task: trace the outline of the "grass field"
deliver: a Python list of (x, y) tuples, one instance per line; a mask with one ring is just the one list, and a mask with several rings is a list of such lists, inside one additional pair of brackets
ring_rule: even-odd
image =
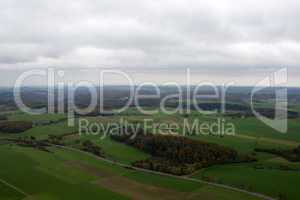
[(71, 146), (72, 145), (74, 144), (74, 140), (78, 140), (79, 139), (82, 141), (86, 140), (90, 140), (101, 147), (105, 153), (108, 158), (127, 164), (131, 164), (131, 163), (136, 161), (145, 159), (149, 157), (149, 155), (134, 148), (130, 146), (117, 142), (113, 140), (109, 137), (106, 137), (100, 140), (101, 136), (91, 136), (83, 135), (79, 137), (78, 135), (73, 135), (71, 141), (69, 141)]
[[(272, 160), (281, 159), (268, 154), (255, 153), (259, 161), (255, 164), (229, 165), (210, 167), (196, 174), (195, 177), (201, 179), (209, 177), (212, 180), (220, 182), (253, 191), (255, 191), (270, 195), (275, 197), (282, 196), (282, 198), (295, 199), (300, 195), (296, 186), (300, 184), (300, 180), (298, 176), (298, 172), (284, 170), (280, 169), (280, 166), (288, 166), (299, 165), (288, 162), (282, 163), (271, 162)], [(232, 122), (236, 125), (237, 135), (233, 136), (224, 136), (224, 137), (200, 135), (191, 137), (199, 140), (221, 144), (235, 149), (242, 153), (252, 153), (255, 148), (274, 148), (287, 149), (295, 147), (300, 144), (298, 139), (300, 138), (296, 133), (300, 131), (299, 124), (298, 126), (299, 119), (292, 119), (288, 121), (289, 131), (285, 134), (279, 133), (275, 131), (253, 118), (247, 118), (245, 119), (228, 119), (228, 121)], [(158, 114), (153, 117), (154, 121), (163, 122), (180, 122), (184, 119), (179, 115), (170, 117), (160, 114)], [(196, 118), (202, 121), (211, 121), (215, 120), (217, 116), (212, 115), (207, 117), (195, 114), (191, 116), (192, 120)], [(283, 183), (278, 185), (280, 189), (276, 189), (280, 192), (274, 193), (274, 182), (282, 182), (282, 180), (291, 180), (291, 184)], [(109, 146), (110, 142), (109, 140), (102, 140), (100, 144)], [(133, 117), (141, 119), (149, 117), (136, 114)], [(254, 166), (258, 164), (264, 168), (262, 169), (256, 169)], [(126, 156), (125, 159), (118, 159), (123, 162), (128, 163), (130, 159), (126, 161)], [(296, 172), (297, 175), (293, 176)], [(113, 148), (118, 149), (118, 147)]]
[(17, 120), (24, 121), (22, 120), (29, 121), (42, 121), (47, 120), (56, 121), (61, 120), (66, 118), (65, 114), (49, 114), (33, 115), (29, 114), (19, 111), (17, 112), (11, 112), (11, 113), (6, 116), (8, 116), (8, 120)]
[[(55, 199), (80, 199), (84, 196), (90, 199), (100, 198), (119, 199), (141, 199), (141, 195), (146, 199), (150, 198), (154, 190), (158, 195), (154, 198), (163, 199), (197, 199), (201, 198), (213, 200), (218, 199), (256, 199), (250, 196), (241, 193), (183, 180), (139, 172), (115, 166), (77, 153), (60, 150), (56, 150), (52, 154), (33, 149), (7, 145), (6, 142), (0, 142), (0, 159), (7, 162), (1, 162), (0, 178), (29, 194), (25, 199)], [(300, 163), (291, 163), (281, 158), (269, 154), (255, 153), (258, 162), (245, 164), (227, 165), (209, 167), (194, 174), (193, 177), (199, 179), (206, 179), (269, 195), (294, 200), (298, 199), (300, 194), (297, 187), (300, 183)], [(237, 126), (237, 136), (223, 136), (225, 137), (200, 135), (191, 137), (198, 140), (216, 143), (234, 148), (241, 153), (253, 153), (254, 148), (258, 147), (287, 149), (297, 146), (300, 137), (295, 133), (299, 132), (299, 119), (289, 120), (289, 131), (285, 134), (277, 133), (252, 117), (245, 119), (227, 119)], [(114, 141), (107, 137), (101, 140), (101, 135), (77, 135), (78, 127), (68, 127), (66, 121), (59, 121), (64, 119), (64, 115), (43, 115), (39, 117), (29, 117), (22, 113), (9, 114), (9, 120), (51, 120), (60, 122), (47, 125), (39, 125), (18, 135), (8, 135), (11, 137), (34, 136), (38, 139), (46, 139), (49, 134), (60, 135), (67, 133), (74, 133), (63, 140), (69, 145), (74, 145), (76, 140), (90, 140), (101, 147), (107, 157), (113, 160), (127, 164), (140, 160), (148, 158), (149, 155), (134, 148)], [(0, 200), (17, 199), (24, 199), (24, 195), (0, 181)], [(184, 117), (178, 114), (169, 116), (159, 113), (152, 117), (154, 122), (182, 122)], [(98, 117), (88, 117), (89, 121), (103, 123), (116, 122), (121, 118), (122, 116)], [(128, 121), (136, 122), (150, 117), (146, 115), (140, 115), (134, 111), (130, 111), (125, 116)], [(217, 115), (204, 116), (193, 113), (188, 119), (198, 119), (202, 121), (212, 121), (216, 120)], [(5, 133), (0, 136), (9, 137)], [(284, 170), (282, 166), (288, 169)]]
[(16, 200), (25, 198), (26, 196), (19, 192), (13, 188), (4, 183), (0, 181), (0, 195), (1, 193), (0, 199), (7, 200)]
[(300, 175), (299, 170), (296, 171), (282, 170), (275, 166), (269, 163), (269, 165), (260, 165), (260, 167), (255, 168), (254, 164), (229, 165), (219, 166), (215, 166), (202, 170), (193, 177), (198, 178), (208, 178), (217, 182), (223, 183), (246, 189), (252, 191), (256, 191), (276, 197), (282, 196), (286, 199), (298, 199), (299, 195), (298, 186), (300, 183)]
[[(0, 177), (9, 183), (21, 189), (32, 196), (31, 198), (44, 199), (80, 199), (80, 194), (90, 198), (95, 197), (102, 197), (122, 199), (122, 197), (102, 188), (98, 188), (92, 184), (83, 181), (91, 180), (89, 176), (84, 175), (80, 176), (74, 176), (73, 172), (64, 167), (63, 163), (59, 162), (59, 157), (53, 154), (48, 154), (30, 149), (23, 149), (16, 147), (9, 147), (5, 146), (1, 148), (1, 160), (5, 160), (0, 171)], [(79, 170), (77, 174), (81, 174)], [(53, 166), (55, 170), (52, 170)]]
[[(53, 150), (53, 154), (28, 148), (23, 148), (15, 146), (2, 145), (0, 148), (0, 159), (5, 161), (1, 167), (0, 174), (0, 178), (29, 194), (25, 199), (39, 199), (43, 200), (52, 199), (80, 199), (84, 198), (91, 199), (128, 199), (140, 197), (139, 191), (143, 192), (143, 199), (150, 199), (155, 196), (158, 199), (181, 199), (185, 196), (185, 199), (198, 199), (201, 197), (211, 199), (232, 199), (257, 199), (252, 197), (238, 192), (234, 192), (205, 185), (168, 177), (157, 176), (134, 171), (115, 166), (82, 154), (71, 152), (64, 150)], [(15, 192), (1, 184), (1, 191), (6, 192), (0, 195), (0, 199), (24, 199), (24, 197), (15, 191)]]

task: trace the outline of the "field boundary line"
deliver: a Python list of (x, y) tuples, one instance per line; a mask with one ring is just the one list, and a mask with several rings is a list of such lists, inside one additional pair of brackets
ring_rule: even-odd
[(242, 139), (255, 140), (259, 142), (259, 141), (264, 142), (275, 144), (283, 145), (291, 147), (299, 146), (300, 144), (300, 142), (290, 140), (282, 139), (277, 139), (265, 137), (257, 137), (248, 135), (240, 134), (238, 135), (234, 135), (233, 137), (241, 138)]
[(30, 196), (30, 195), (22, 190), (15, 186), (0, 178), (0, 182), (9, 187), (22, 194), (25, 196)]
[(247, 191), (247, 190), (223, 184), (216, 183), (188, 177), (182, 176), (178, 176), (161, 172), (150, 170), (145, 169), (136, 167), (122, 163), (108, 159), (101, 157), (95, 155), (85, 151), (71, 147), (64, 146), (58, 145), (54, 145), (54, 146), (59, 148), (77, 152), (84, 154), (99, 160), (104, 161), (111, 164), (117, 165), (121, 167), (131, 169), (142, 172), (149, 173), (157, 175), (171, 177), (183, 180), (186, 180), (196, 182), (213, 186), (238, 192), (244, 193), (253, 196), (263, 199), (268, 200), (275, 200), (277, 199), (260, 193)]

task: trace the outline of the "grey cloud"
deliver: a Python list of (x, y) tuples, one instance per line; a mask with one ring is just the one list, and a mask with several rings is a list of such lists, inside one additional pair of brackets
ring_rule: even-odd
[(115, 66), (152, 67), (185, 67), (189, 66), (197, 68), (210, 67), (225, 67), (235, 66), (239, 67), (285, 65), (297, 67), (300, 60), (300, 26), (299, 2), (294, 0), (278, 1), (269, 0), (261, 1), (256, 0), (237, 1), (231, 0), (221, 1), (199, 1), (195, 0), (187, 1), (183, 0), (153, 1), (140, 0), (132, 1), (110, 0), (71, 1), (49, 0), (29, 0), (25, 1), (11, 0), (1, 0), (0, 5), (0, 44), (5, 44), (0, 46), (0, 68), (45, 67), (49, 65), (59, 67), (93, 66), (95, 67), (105, 65)]

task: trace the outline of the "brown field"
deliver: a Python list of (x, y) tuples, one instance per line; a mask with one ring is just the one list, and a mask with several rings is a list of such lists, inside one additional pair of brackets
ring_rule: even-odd
[(86, 164), (82, 162), (76, 161), (69, 161), (65, 162), (65, 165), (70, 166), (72, 167), (80, 170), (83, 171), (88, 174), (94, 176), (101, 178), (103, 178), (110, 177), (114, 175), (113, 172), (111, 172), (107, 170), (103, 171), (104, 170), (99, 170), (99, 169), (93, 166)]
[(100, 179), (95, 182), (98, 185), (102, 187), (131, 198), (132, 199), (139, 200), (144, 199), (142, 200), (162, 199), (169, 200), (184, 199), (184, 198), (186, 194), (185, 193), (163, 188), (147, 185), (131, 180), (121, 176), (111, 176), (113, 177), (109, 177), (102, 179)]

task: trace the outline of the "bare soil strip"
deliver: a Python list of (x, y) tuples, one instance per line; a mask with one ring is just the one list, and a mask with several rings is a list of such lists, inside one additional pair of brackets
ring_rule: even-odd
[(121, 176), (113, 176), (115, 177), (110, 177), (102, 179), (99, 180), (95, 182), (98, 185), (102, 187), (110, 190), (117, 193), (130, 197), (131, 199), (142, 200), (162, 199), (163, 200), (177, 200), (186, 199), (186, 193), (158, 187), (147, 185), (131, 180)]
[(95, 167), (84, 163), (79, 161), (68, 161), (64, 164), (70, 167), (78, 169), (87, 173), (93, 176), (100, 177), (98, 178), (103, 178), (110, 177), (114, 175), (113, 173), (107, 170), (99, 170), (99, 169)]
[(98, 177), (99, 179), (93, 182), (98, 185), (109, 190), (137, 200), (144, 199), (171, 199), (183, 199), (187, 194), (169, 189), (162, 188), (148, 185), (140, 183), (122, 176), (114, 174), (106, 170), (102, 170), (82, 162), (78, 161), (69, 161), (64, 164), (73, 167), (83, 171), (91, 175)]

